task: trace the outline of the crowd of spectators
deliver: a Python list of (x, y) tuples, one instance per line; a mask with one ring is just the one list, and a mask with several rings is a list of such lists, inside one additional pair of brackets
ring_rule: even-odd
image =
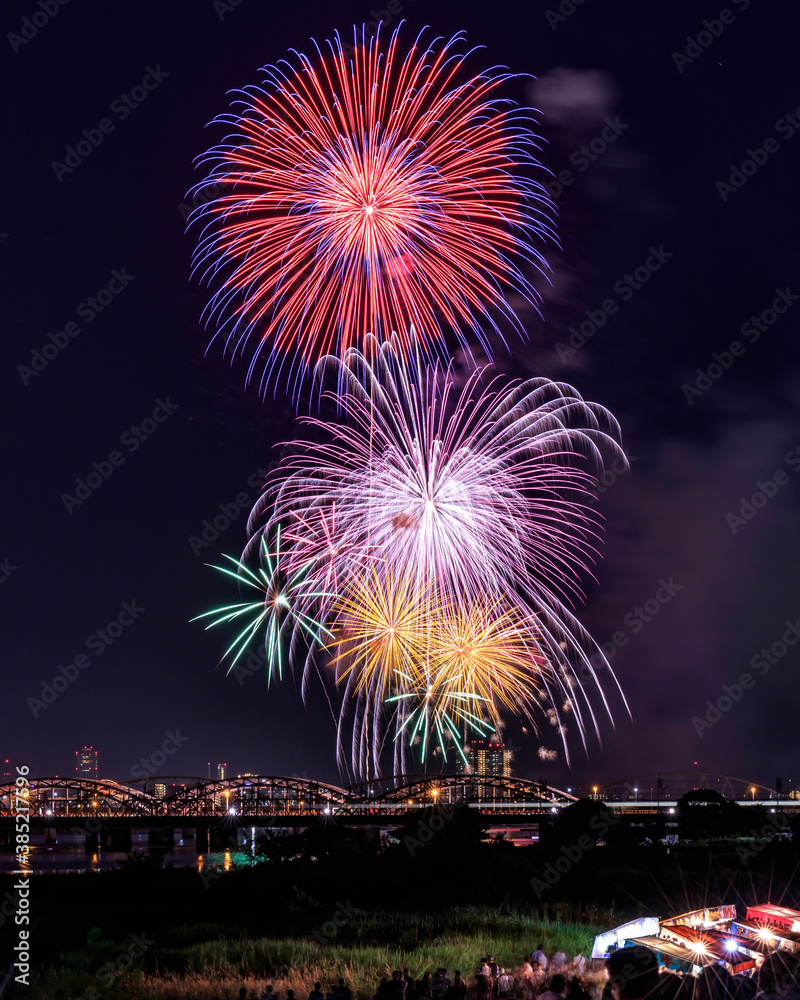
[[(415, 980), (408, 969), (396, 970), (390, 979), (381, 980), (373, 1000), (544, 1000), (800, 1000), (800, 954), (778, 951), (766, 956), (756, 974), (733, 974), (722, 965), (711, 964), (698, 974), (683, 974), (660, 968), (655, 954), (647, 948), (636, 946), (615, 951), (606, 962), (607, 978), (605, 982), (586, 980), (587, 958), (579, 953), (569, 960), (564, 952), (558, 951), (549, 958), (540, 944), (532, 954), (513, 967), (502, 967), (491, 954), (480, 960), (469, 982), (458, 969), (451, 978), (444, 967)], [(313, 995), (308, 1000), (321, 1000)]]
[[(560, 950), (548, 958), (541, 945), (514, 967), (502, 967), (492, 954), (480, 959), (473, 976), (465, 977), (459, 969), (451, 975), (441, 967), (416, 979), (407, 968), (394, 971), (390, 977), (381, 979), (374, 994), (374, 1000), (800, 1000), (800, 954), (778, 951), (766, 956), (756, 975), (733, 974), (723, 966), (714, 963), (704, 968), (700, 974), (683, 974), (660, 968), (655, 953), (641, 946), (624, 948), (612, 953), (606, 962), (607, 979), (603, 984), (586, 982), (587, 960), (580, 952), (570, 960)], [(353, 1000), (353, 994), (342, 977), (332, 985), (325, 992), (317, 981), (307, 1000)], [(260, 1000), (281, 1000), (271, 985), (267, 986)], [(285, 1000), (303, 1000), (288, 989)], [(247, 991), (243, 987), (239, 1000), (246, 1000)]]
[(518, 965), (506, 967), (500, 965), (491, 954), (479, 960), (473, 977), (467, 977), (457, 969), (451, 978), (446, 968), (440, 968), (417, 979), (407, 969), (395, 970), (390, 978), (381, 980), (374, 995), (374, 1000), (465, 1000), (468, 994), (471, 1000), (543, 1000), (588, 1000), (589, 994), (582, 980), (586, 967), (586, 958), (579, 953), (569, 963), (564, 952), (556, 952), (549, 960), (540, 944), (532, 955), (523, 957)]
[[(327, 992), (323, 992), (321, 982), (316, 982), (313, 989), (309, 994), (308, 1000), (353, 1000), (353, 994), (343, 978), (338, 978), (338, 985), (334, 984), (329, 985)], [(260, 995), (253, 990), (248, 998), (247, 987), (242, 987), (239, 993), (239, 1000), (282, 1000), (271, 984), (267, 984)], [(294, 989), (287, 989), (284, 1000), (302, 1000), (302, 998), (296, 998)]]

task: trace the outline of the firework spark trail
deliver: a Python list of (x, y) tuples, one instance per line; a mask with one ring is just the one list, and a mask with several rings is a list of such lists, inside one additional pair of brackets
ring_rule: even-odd
[[(407, 705), (405, 698), (411, 698), (429, 672), (430, 635), (438, 626), (442, 611), (431, 588), (420, 589), (420, 581), (405, 574), (395, 579), (392, 566), (384, 564), (372, 553), (344, 573), (340, 588), (340, 596), (332, 602), (329, 617), (336, 623), (327, 649), (333, 656), (329, 664), (337, 669), (337, 682), (344, 681), (343, 708), (338, 721), (338, 749), (340, 768), (349, 767), (344, 751), (346, 740), (347, 706), (354, 702), (354, 724), (352, 728), (351, 761), (362, 761), (361, 770), (367, 774), (369, 761), (379, 762), (394, 718), (394, 752), (396, 773), (404, 772), (408, 755), (406, 742), (397, 739), (403, 731)], [(399, 705), (394, 692), (403, 696)]]
[(363, 760), (366, 771), (369, 760), (380, 761), (386, 730), (384, 705), (399, 682), (403, 689), (404, 667), (416, 669), (425, 653), (425, 630), (431, 627), (429, 595), (416, 592), (411, 581), (406, 578), (395, 580), (372, 564), (368, 570), (350, 578), (341, 596), (334, 601), (330, 616), (335, 623), (333, 638), (326, 649), (333, 654), (331, 665), (336, 669), (338, 683), (344, 682), (343, 709), (337, 725), (340, 767), (347, 768), (344, 752), (348, 703), (354, 702), (355, 723), (352, 728), (351, 760)]
[(205, 314), (232, 354), (250, 352), (249, 380), (263, 362), (262, 387), (285, 366), (297, 385), (317, 359), (332, 352), (340, 356), (369, 332), (384, 338), (398, 331), (405, 354), (418, 346), (426, 360), (445, 355), (444, 335), (452, 329), (469, 353), (468, 333), (474, 334), (488, 352), (484, 323), (502, 336), (494, 314), (499, 313), (524, 334), (502, 290), (514, 290), (536, 305), (537, 295), (522, 268), (547, 269), (538, 247), (551, 238), (552, 204), (543, 185), (532, 178), (543, 169), (531, 152), (538, 150), (532, 113), (497, 95), (512, 74), (496, 68), (466, 79), (462, 34), (424, 44), (419, 34), (407, 54), (400, 49), (397, 28), (385, 46), (379, 38), (363, 39), (350, 60), (337, 33), (326, 54), (315, 42), (316, 59), (294, 52), (297, 62), (264, 68), (264, 85), (246, 87), (230, 112), (217, 119), (235, 130), (200, 159), (211, 171), (194, 190), (204, 200), (189, 221), (200, 229), (193, 270), (215, 289)]
[(305, 577), (306, 566), (295, 572), (286, 574), (281, 555), (280, 527), (275, 533), (275, 549), (271, 551), (265, 535), (260, 536), (258, 546), (261, 565), (255, 571), (242, 559), (224, 556), (235, 569), (225, 566), (212, 567), (247, 588), (254, 589), (262, 595), (258, 600), (241, 602), (221, 607), (197, 616), (192, 621), (212, 618), (206, 628), (236, 622), (240, 629), (223, 655), (223, 659), (232, 655), (229, 672), (248, 648), (255, 637), (262, 634), (267, 658), (267, 682), (271, 681), (274, 673), (282, 679), (287, 642), (291, 654), (300, 636), (306, 636), (309, 644), (326, 642), (327, 634), (325, 626), (308, 614), (308, 609), (327, 595), (323, 592), (309, 591)]
[[(600, 406), (584, 401), (573, 387), (539, 378), (512, 387), (475, 371), (457, 391), (452, 366), (404, 365), (402, 343), (368, 340), (366, 356), (351, 348), (343, 360), (325, 359), (320, 370), (342, 387), (333, 397), (344, 421), (305, 418), (326, 443), (294, 442), (295, 454), (284, 461), (249, 521), (254, 540), (282, 526), (287, 569), (303, 568), (309, 596), (299, 595), (298, 607), (307, 618), (324, 622), (335, 638), (343, 620), (361, 619), (363, 647), (342, 677), (344, 702), (353, 704), (353, 768), (360, 772), (376, 766), (391, 722), (386, 703), (396, 709), (395, 733), (420, 723), (413, 703), (435, 678), (436, 706), (422, 723), (425, 736), (446, 733), (449, 692), (461, 691), (475, 716), (498, 722), (500, 707), (529, 716), (540, 692), (559, 718), (566, 701), (584, 745), (588, 727), (599, 735), (598, 721), (581, 676), (587, 677), (611, 715), (596, 669), (601, 665), (616, 684), (601, 652), (564, 602), (580, 600), (580, 579), (594, 557), (599, 526), (591, 491), (606, 454), (623, 460), (615, 419)], [(454, 621), (471, 623), (472, 642), (479, 645), (478, 622), (496, 635), (493, 651), (457, 684), (446, 682), (435, 650)], [(426, 648), (416, 656), (408, 647), (405, 666), (380, 651), (376, 618), (398, 621), (401, 613), (407, 622), (422, 614)], [(339, 754), (344, 759), (346, 709), (339, 718)], [(523, 633), (528, 638), (524, 653), (514, 647)], [(564, 726), (558, 722), (568, 756)]]

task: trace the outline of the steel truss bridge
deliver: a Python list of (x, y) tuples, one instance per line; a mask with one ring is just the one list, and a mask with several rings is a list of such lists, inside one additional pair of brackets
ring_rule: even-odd
[[(575, 794), (530, 779), (471, 776), (398, 775), (343, 787), (296, 777), (247, 776), (211, 781), (187, 776), (158, 777), (126, 784), (113, 781), (55, 777), (30, 779), (29, 810), (31, 825), (40, 828), (68, 823), (135, 826), (205, 826), (220, 822), (253, 825), (303, 826), (318, 818), (337, 818), (348, 824), (378, 825), (385, 818), (396, 823), (404, 814), (428, 806), (465, 804), (497, 822), (521, 821), (564, 808), (579, 797)], [(760, 805), (786, 812), (800, 812), (800, 799), (778, 799), (776, 793), (758, 784), (719, 775), (678, 772), (660, 772), (593, 786), (583, 791), (617, 811), (642, 815), (674, 810), (680, 793), (693, 787), (713, 788), (747, 806)], [(16, 785), (0, 785), (0, 829), (13, 825)], [(153, 793), (158, 785), (163, 795)]]
[(613, 805), (614, 801), (637, 800), (657, 801), (666, 799), (675, 800), (692, 789), (707, 789), (717, 791), (726, 798), (736, 801), (758, 801), (762, 803), (780, 798), (780, 793), (775, 790), (757, 782), (705, 771), (663, 771), (647, 773), (607, 782), (598, 782), (590, 791)]
[[(531, 815), (567, 805), (578, 797), (540, 782), (472, 776), (417, 776), (392, 776), (344, 788), (303, 778), (250, 776), (211, 781), (188, 777), (166, 777), (124, 784), (113, 781), (55, 777), (30, 779), (28, 816), (40, 826), (67, 820), (125, 820), (134, 825), (168, 820), (191, 825), (191, 821), (239, 817), (242, 821), (263, 820), (271, 824), (282, 818), (290, 825), (324, 817), (339, 817), (346, 820), (379, 823), (382, 817), (398, 817), (425, 806), (467, 804), (488, 814)], [(15, 784), (0, 785), (0, 823), (15, 816)], [(157, 795), (140, 786), (160, 786), (164, 790), (175, 788), (170, 794)]]

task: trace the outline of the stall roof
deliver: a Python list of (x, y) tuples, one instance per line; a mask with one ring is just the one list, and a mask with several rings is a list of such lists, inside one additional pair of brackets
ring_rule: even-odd
[(596, 937), (592, 951), (592, 958), (602, 958), (615, 948), (621, 947), (624, 941), (632, 936), (647, 935), (657, 935), (659, 928), (659, 921), (657, 917), (640, 917), (604, 932)]
[(776, 925), (787, 931), (800, 932), (800, 911), (768, 903), (747, 907), (746, 919), (750, 921), (755, 920), (762, 920), (772, 925)]
[[(768, 934), (775, 938), (790, 942), (800, 947), (800, 932), (787, 930), (774, 925), (770, 926), (759, 925), (753, 922), (737, 920), (731, 923), (732, 932), (740, 937), (746, 938), (755, 937), (765, 950), (771, 950)], [(750, 947), (757, 942), (749, 942)]]
[[(716, 961), (711, 956), (699, 956), (693, 951), (667, 939), (656, 936), (645, 936), (637, 938), (631, 938), (626, 941), (626, 945), (641, 945), (656, 953), (659, 957), (666, 956), (671, 959), (681, 962), (687, 965), (690, 971), (701, 968)], [(668, 961), (661, 964), (670, 964)]]
[(718, 953), (716, 948), (709, 949), (702, 954), (663, 937), (643, 937), (636, 939), (631, 939), (626, 943), (643, 945), (656, 953), (661, 963), (667, 965), (671, 964), (667, 959), (672, 959), (688, 966), (690, 971), (703, 968), (721, 961), (727, 965), (732, 973), (742, 972), (754, 968), (756, 963), (751, 957), (743, 954), (734, 954)]
[(735, 904), (725, 904), (717, 906), (701, 908), (670, 917), (661, 921), (662, 926), (689, 925), (707, 925), (736, 919), (737, 914)]
[(717, 960), (727, 958), (725, 947), (718, 936), (713, 936), (709, 931), (686, 925), (674, 925), (668, 926), (662, 925), (660, 936), (670, 940), (670, 936), (678, 939), (679, 944), (688, 948), (694, 954), (698, 954), (698, 950), (694, 945), (702, 949), (699, 954), (706, 955)]

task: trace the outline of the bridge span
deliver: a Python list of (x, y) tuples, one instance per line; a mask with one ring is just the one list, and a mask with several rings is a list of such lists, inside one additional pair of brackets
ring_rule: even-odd
[[(319, 821), (378, 829), (401, 824), (405, 815), (426, 806), (451, 807), (461, 803), (478, 810), (497, 824), (531, 819), (548, 811), (555, 812), (576, 800), (576, 796), (540, 782), (472, 776), (449, 776), (408, 775), (380, 779), (345, 788), (304, 778), (251, 775), (221, 780), (175, 777), (123, 784), (115, 781), (52, 777), (29, 779), (29, 828), (54, 841), (59, 833), (85, 833), (87, 849), (102, 847), (119, 851), (130, 850), (132, 829), (149, 829), (149, 846), (171, 848), (176, 828), (194, 836), (210, 850), (234, 846), (241, 827), (299, 829)], [(0, 785), (0, 851), (10, 849), (14, 819), (15, 784)], [(165, 794), (153, 793), (157, 787)]]
[[(398, 817), (424, 806), (466, 804), (487, 813), (536, 814), (546, 809), (561, 808), (576, 800), (576, 795), (546, 785), (521, 779), (503, 779), (474, 776), (443, 776), (411, 775), (378, 779), (345, 788), (300, 777), (249, 776), (209, 781), (197, 778), (173, 777), (126, 784), (113, 781), (55, 777), (30, 779), (29, 815), (40, 824), (93, 817), (142, 821), (203, 819), (239, 816), (242, 820), (275, 819), (306, 821), (319, 817), (380, 820), (381, 816)], [(14, 784), (0, 785), (0, 825), (13, 816)], [(161, 788), (162, 794), (143, 789), (142, 785)]]
[[(32, 825), (39, 830), (51, 825), (96, 822), (141, 826), (192, 825), (189, 820), (237, 820), (244, 825), (303, 826), (316, 819), (335, 818), (352, 825), (400, 821), (405, 814), (426, 806), (463, 804), (498, 822), (532, 819), (547, 812), (557, 812), (578, 799), (572, 791), (520, 778), (503, 778), (474, 775), (397, 775), (343, 787), (298, 777), (247, 775), (229, 779), (208, 780), (180, 775), (126, 783), (109, 780), (51, 777), (30, 779), (29, 813)], [(631, 815), (652, 815), (677, 809), (677, 788), (670, 795), (661, 779), (645, 783), (653, 775), (644, 776), (592, 787), (589, 796), (603, 800), (612, 810)], [(761, 806), (783, 812), (800, 812), (800, 799), (779, 800), (765, 787), (740, 781), (738, 790), (752, 793), (735, 799), (743, 807)], [(0, 830), (13, 824), (15, 784), (0, 785)]]

